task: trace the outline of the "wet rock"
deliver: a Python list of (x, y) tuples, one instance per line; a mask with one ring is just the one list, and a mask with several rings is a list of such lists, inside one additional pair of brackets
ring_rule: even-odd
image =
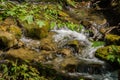
[(41, 39), (40, 44), (40, 49), (42, 50), (53, 51), (57, 49), (57, 46), (55, 42), (54, 42), (49, 38), (43, 38), (45, 39)]
[(10, 49), (10, 50), (6, 52), (6, 58), (12, 60), (20, 59), (25, 61), (28, 60), (28, 61), (37, 60), (37, 58), (39, 55), (34, 51), (30, 50), (26, 48), (21, 48), (17, 49)]
[(2, 31), (0, 31), (0, 48), (9, 48), (15, 46), (17, 43), (17, 41), (14, 35), (10, 33)]
[(69, 11), (67, 12), (69, 15), (73, 17), (77, 20), (83, 20), (87, 18), (89, 13), (89, 10), (85, 8), (81, 8), (77, 9), (70, 8), (70, 13)]
[(118, 75), (118, 80), (120, 80), (120, 70), (119, 68)]
[(73, 57), (69, 57), (65, 59), (61, 62), (61, 68), (65, 69), (67, 71), (73, 71), (74, 73), (75, 68), (78, 63), (77, 59)]
[(71, 50), (67, 48), (64, 48), (57, 51), (58, 56), (59, 55), (67, 56), (67, 57), (71, 55), (72, 53), (72, 51)]
[(47, 37), (49, 30), (50, 26), (48, 21), (45, 21), (43, 26), (39, 27), (36, 23), (29, 24), (25, 22), (23, 24), (24, 29), (25, 27), (25, 32), (24, 32), (26, 36), (39, 39)]
[(7, 27), (2, 25), (0, 25), (0, 31), (7, 31)]
[(9, 32), (13, 34), (13, 36), (14, 34), (16, 38), (19, 39), (20, 39), (22, 35), (22, 31), (21, 30), (18, 26), (13, 25), (9, 25), (11, 26), (6, 30)]
[(7, 26), (8, 25), (16, 25), (17, 24), (16, 20), (12, 17), (9, 17), (5, 19), (3, 23), (3, 24)]
[(119, 41), (120, 43), (120, 36), (112, 34), (106, 34), (105, 38), (106, 40), (106, 42), (109, 46), (111, 44), (120, 45)]
[(70, 16), (66, 13), (62, 11), (59, 11), (58, 13), (60, 17), (68, 17)]
[(77, 73), (78, 72), (79, 72), (83, 73), (81, 72), (92, 74), (98, 74), (107, 73), (103, 70), (105, 70), (104, 66), (102, 64), (96, 63), (87, 64), (83, 63), (79, 63), (76, 68)]
[(85, 43), (81, 41), (75, 40), (70, 40), (72, 41), (68, 41), (66, 45), (63, 47), (66, 47), (72, 51), (74, 53), (81, 53), (83, 48), (85, 47)]
[(55, 59), (56, 56), (55, 55), (56, 52), (54, 51), (49, 51), (41, 50), (39, 54), (40, 54), (39, 58), (38, 58), (40, 62), (43, 61), (41, 62), (50, 61), (54, 59)]
[(113, 45), (109, 45), (109, 46), (102, 47), (97, 50), (95, 54), (95, 56), (107, 61), (109, 61), (118, 62), (116, 61), (118, 57), (119, 59), (120, 53), (120, 46)]
[(38, 51), (39, 51), (40, 41), (39, 40), (31, 39), (26, 37), (22, 37), (20, 40), (24, 45), (26, 47), (33, 50)]

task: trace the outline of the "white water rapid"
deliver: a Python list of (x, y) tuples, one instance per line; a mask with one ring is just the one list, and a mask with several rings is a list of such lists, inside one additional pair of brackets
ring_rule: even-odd
[[(81, 44), (86, 46), (80, 55), (79, 53), (75, 56), (79, 59), (78, 60), (83, 62), (83, 65), (77, 65), (80, 66), (76, 68), (79, 70), (73, 73), (68, 73), (69, 75), (76, 76), (84, 76), (90, 78), (92, 78), (92, 80), (119, 80), (117, 79), (118, 75), (117, 77), (117, 73), (116, 71), (112, 72), (108, 70), (107, 69), (108, 65), (107, 67), (105, 62), (98, 59), (94, 56), (95, 52), (98, 48), (102, 47), (103, 46), (97, 47), (92, 47), (92, 42), (89, 41), (87, 36), (85, 34), (70, 30), (65, 28), (66, 29), (55, 29), (51, 31), (57, 32), (55, 33), (57, 34), (53, 36), (53, 37), (55, 41), (55, 42), (60, 43), (61, 47), (60, 45), (61, 48), (67, 41), (72, 40), (77, 40), (81, 42), (79, 43), (83, 43)], [(92, 64), (99, 64), (102, 66), (97, 69), (95, 66), (95, 68), (90, 66)], [(96, 72), (92, 74), (89, 73), (90, 69), (91, 71), (92, 69), (96, 69)]]

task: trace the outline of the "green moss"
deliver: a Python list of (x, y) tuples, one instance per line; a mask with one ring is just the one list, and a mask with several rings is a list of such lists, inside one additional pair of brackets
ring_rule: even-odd
[(111, 46), (102, 47), (97, 50), (95, 54), (97, 58), (98, 57), (102, 59), (108, 61), (112, 61), (110, 60), (112, 59), (108, 58), (112, 56), (114, 60), (112, 60), (116, 62), (117, 60), (120, 56), (120, 46), (113, 45), (109, 45)]
[(20, 37), (21, 39), (22, 33), (21, 29), (17, 26), (13, 25), (12, 25), (8, 28), (8, 31), (14, 35), (15, 35), (15, 37), (19, 39)]
[(7, 32), (1, 31), (0, 32), (0, 48), (8, 48), (12, 47), (17, 44), (17, 40), (16, 40), (14, 35)]
[(119, 41), (120, 43), (120, 36), (112, 34), (107, 34), (105, 37), (107, 45), (108, 44), (113, 44), (120, 45)]
[(45, 24), (39, 27), (40, 26), (35, 23), (30, 24), (24, 23), (25, 33), (26, 36), (39, 39), (47, 37), (48, 33), (50, 28), (49, 23), (50, 22), (46, 21), (43, 23)]

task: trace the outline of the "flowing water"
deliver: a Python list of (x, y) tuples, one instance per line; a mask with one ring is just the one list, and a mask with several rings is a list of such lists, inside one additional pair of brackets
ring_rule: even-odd
[[(97, 59), (94, 55), (95, 52), (99, 47), (92, 47), (92, 43), (88, 40), (88, 37), (82, 33), (76, 32), (77, 31), (72, 31), (68, 29), (60, 29), (58, 30), (54, 29), (53, 31), (57, 33), (58, 34), (54, 35), (54, 37), (55, 41), (59, 43), (60, 41), (60, 44), (64, 44), (68, 41), (72, 39), (74, 39), (79, 41), (83, 44), (81, 45), (85, 45), (86, 46), (83, 50), (81, 54), (77, 53), (75, 56), (78, 60), (79, 64), (78, 62), (77, 66), (75, 66), (75, 71), (73, 72), (69, 72), (69, 70), (67, 74), (71, 76), (82, 76), (90, 78), (93, 80), (118, 80), (118, 75), (117, 71), (114, 71), (113, 67), (112, 69), (112, 65), (110, 65), (101, 60)], [(103, 46), (99, 46), (101, 47)], [(71, 67), (70, 65), (69, 67)]]
[[(67, 58), (61, 55), (56, 55), (56, 58), (51, 60), (48, 59), (48, 61), (42, 63), (47, 64), (52, 64), (55, 69), (60, 72), (66, 75), (74, 77), (78, 77), (78, 78), (82, 76), (83, 77), (88, 78), (90, 80), (118, 80), (118, 72), (117, 70), (113, 68), (113, 66), (95, 57), (95, 51), (99, 48), (104, 46), (94, 47), (92, 47), (92, 42), (89, 41), (89, 37), (87, 33), (86, 35), (84, 32), (86, 30), (82, 30), (82, 32), (78, 32), (70, 30), (66, 28), (64, 28), (58, 29), (56, 28), (50, 31), (57, 33), (53, 36), (54, 41), (57, 43), (57, 47), (61, 49), (62, 48), (67, 47), (68, 49), (72, 49), (65, 45), (70, 41), (74, 40), (78, 40), (81, 45), (79, 46), (83, 46), (82, 49), (82, 51), (73, 51), (73, 55)], [(40, 52), (40, 47), (39, 49), (40, 41), (31, 39), (24, 37), (20, 40), (26, 44), (26, 46), (32, 49), (38, 51), (36, 52)], [(95, 25), (95, 27), (100, 27), (97, 25)], [(85, 17), (87, 17), (82, 15), (84, 19)], [(88, 14), (85, 11), (86, 15)], [(77, 18), (79, 17), (76, 14)], [(97, 33), (100, 31), (95, 32)], [(97, 20), (99, 21), (98, 18)], [(71, 47), (73, 48), (72, 45)], [(103, 21), (102, 19), (101, 21)], [(95, 30), (97, 30), (96, 28)], [(69, 80), (71, 80), (70, 78)], [(74, 80), (76, 80), (75, 78)]]
[[(66, 28), (64, 29), (56, 29), (52, 30), (52, 32), (56, 32), (56, 33), (53, 37), (54, 41), (57, 43), (59, 48), (63, 47), (68, 41), (73, 40), (77, 40), (81, 43), (82, 47), (83, 45), (84, 47), (81, 53), (77, 52), (73, 53), (73, 56), (71, 57), (66, 58), (62, 56), (58, 55), (56, 57), (54, 60), (49, 60), (43, 63), (46, 64), (53, 64), (54, 68), (60, 72), (69, 76), (78, 77), (82, 77), (80, 76), (87, 78), (89, 78), (91, 80), (118, 80), (118, 73), (116, 69), (115, 71), (113, 67), (112, 69), (112, 65), (108, 64), (105, 62), (101, 60), (100, 60), (94, 56), (95, 52), (98, 48), (102, 47), (103, 46), (97, 47), (92, 47), (92, 42), (89, 41), (87, 36), (85, 34), (78, 32), (70, 30)], [(32, 49), (37, 51), (38, 52), (40, 51), (39, 47), (40, 43), (38, 40), (29, 39), (29, 38), (24, 37), (20, 40), (26, 44), (26, 46)], [(64, 65), (66, 66), (63, 66)]]

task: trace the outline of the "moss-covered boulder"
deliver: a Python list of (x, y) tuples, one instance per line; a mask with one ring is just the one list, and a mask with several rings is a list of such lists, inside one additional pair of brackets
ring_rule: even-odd
[(67, 42), (64, 47), (67, 47), (72, 50), (73, 53), (77, 53), (75, 52), (80, 53), (81, 53), (83, 49), (85, 46), (85, 45), (81, 40), (81, 42), (77, 40), (71, 40)]
[(40, 42), (40, 49), (42, 50), (51, 51), (55, 51), (57, 48), (57, 44), (55, 42), (54, 43), (52, 39), (48, 37), (48, 38), (41, 39)]
[(20, 28), (18, 26), (14, 25), (9, 25), (11, 26), (7, 29), (8, 31), (8, 32), (12, 33), (14, 35), (16, 35), (14, 36), (18, 39), (21, 38), (22, 34), (22, 32)]
[(6, 31), (7, 29), (7, 27), (2, 25), (0, 25), (0, 31)]
[(120, 58), (120, 46), (113, 45), (109, 45), (111, 46), (102, 47), (97, 50), (95, 54), (95, 56), (107, 61), (116, 62), (120, 62), (118, 61)]
[(72, 51), (70, 49), (64, 48), (57, 51), (58, 56), (59, 55), (62, 55), (67, 57), (71, 55), (72, 53)]
[[(35, 23), (29, 24), (25, 22), (24, 24), (23, 22), (23, 24), (25, 31), (25, 35), (29, 37), (39, 39), (47, 37), (49, 30), (50, 26), (48, 21), (44, 21), (44, 23), (42, 22), (38, 25)], [(42, 26), (39, 26), (40, 25)]]
[(30, 50), (27, 48), (21, 48), (17, 49), (9, 49), (11, 50), (7, 51), (6, 56), (7, 59), (13, 60), (20, 59), (24, 61), (29, 60), (27, 61), (31, 61), (37, 58), (38, 56), (38, 54), (34, 51)]
[(106, 43), (109, 45), (110, 44), (120, 45), (120, 36), (112, 34), (106, 34), (105, 39), (106, 39)]
[(14, 35), (10, 33), (4, 31), (0, 31), (0, 47), (1, 49), (5, 48), (9, 48), (15, 46), (17, 43), (17, 41)]
[(16, 25), (17, 23), (15, 19), (16, 18), (11, 17), (7, 17), (2, 24), (7, 25)]

